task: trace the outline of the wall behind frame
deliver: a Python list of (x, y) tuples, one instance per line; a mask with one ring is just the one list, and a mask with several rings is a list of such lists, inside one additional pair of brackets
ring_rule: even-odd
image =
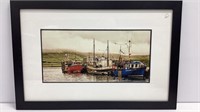
[[(179, 80), (178, 85), (178, 102), (184, 103), (189, 102), (200, 102), (200, 1), (198, 0), (183, 0), (183, 6), (182, 27), (181, 40), (180, 61)], [(0, 58), (0, 102), (15, 102), (14, 87), (13, 61), (12, 56), (12, 43), (11, 34), (10, 11), (10, 0), (1, 0), (0, 3)]]

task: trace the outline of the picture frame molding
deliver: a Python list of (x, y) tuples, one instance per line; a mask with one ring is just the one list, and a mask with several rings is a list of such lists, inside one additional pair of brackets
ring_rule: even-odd
[[(11, 12), (12, 34), (12, 39), (14, 66), (15, 90), (16, 105), (16, 109), (25, 110), (23, 109), (34, 110), (41, 110), (48, 109), (46, 110), (74, 109), (176, 109), (177, 97), (178, 70), (179, 66), (180, 39), (181, 26), (182, 6), (182, 1), (59, 1), (52, 1), (48, 0), (40, 1), (33, 1), (27, 0), (29, 1), (17, 0), (11, 0), (10, 5), (11, 3)], [(79, 9), (83, 10), (88, 9), (95, 10), (93, 9), (102, 10), (123, 10), (127, 9), (136, 10), (136, 9), (141, 10), (173, 10), (172, 30), (171, 51), (170, 58), (171, 56), (170, 63), (170, 69), (169, 90), (169, 94), (168, 101), (25, 101), (24, 94), (23, 72), (22, 55), (21, 31), (20, 22), (20, 9)]]

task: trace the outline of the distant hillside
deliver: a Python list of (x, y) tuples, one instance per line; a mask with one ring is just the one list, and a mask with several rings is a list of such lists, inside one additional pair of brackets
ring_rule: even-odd
[[(60, 64), (64, 59), (66, 54), (68, 55), (68, 59), (71, 60), (84, 61), (82, 60), (88, 56), (93, 56), (93, 54), (91, 51), (90, 53), (78, 52), (71, 50), (65, 50), (59, 49), (57, 50), (43, 50), (43, 55), (42, 53), (43, 61), (43, 66), (48, 67), (58, 67), (62, 65)], [(129, 58), (132, 60), (135, 60), (140, 61), (144, 63), (148, 66), (149, 66), (149, 55), (133, 55)], [(110, 58), (113, 60), (118, 60), (119, 58), (119, 54), (110, 54)], [(101, 56), (105, 56), (106, 58), (106, 53), (102, 54), (104, 53), (96, 53), (95, 55), (99, 57)], [(122, 55), (122, 58), (125, 60), (129, 60), (129, 59), (128, 55)]]
[[(50, 49), (52, 50), (48, 49), (43, 49), (42, 52), (45, 53), (66, 53), (67, 55), (67, 53), (71, 54), (75, 53), (87, 56), (90, 54), (91, 55), (94, 53), (90, 52), (82, 52), (69, 49), (52, 49), (54, 50)], [(117, 53), (111, 53), (110, 55), (116, 56), (114, 55), (119, 56), (119, 54)], [(103, 55), (103, 54), (104, 53), (101, 53), (95, 52), (96, 55)], [(144, 55), (134, 55), (134, 54), (131, 56), (146, 56)], [(122, 54), (123, 56), (127, 56), (127, 54)], [(106, 51), (104, 54), (105, 56), (106, 55)]]

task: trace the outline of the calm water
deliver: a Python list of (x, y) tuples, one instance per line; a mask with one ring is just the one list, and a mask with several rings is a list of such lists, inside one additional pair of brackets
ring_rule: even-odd
[(63, 75), (61, 68), (59, 67), (44, 67), (43, 70), (43, 76), (44, 82), (137, 82), (141, 83), (148, 82), (148, 80), (144, 80), (136, 78), (125, 78), (127, 79), (122, 78), (122, 79), (117, 77), (102, 75), (83, 74), (82, 73), (66, 74), (68, 73), (64, 74)]

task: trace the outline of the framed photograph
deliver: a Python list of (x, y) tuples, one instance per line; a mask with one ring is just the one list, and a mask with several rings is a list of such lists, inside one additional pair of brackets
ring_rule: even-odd
[(11, 10), (12, 32), (13, 46), (14, 68), (15, 79), (16, 105), (17, 109), (176, 109), (179, 56), (181, 23), (182, 1), (25, 1), (11, 0)]

